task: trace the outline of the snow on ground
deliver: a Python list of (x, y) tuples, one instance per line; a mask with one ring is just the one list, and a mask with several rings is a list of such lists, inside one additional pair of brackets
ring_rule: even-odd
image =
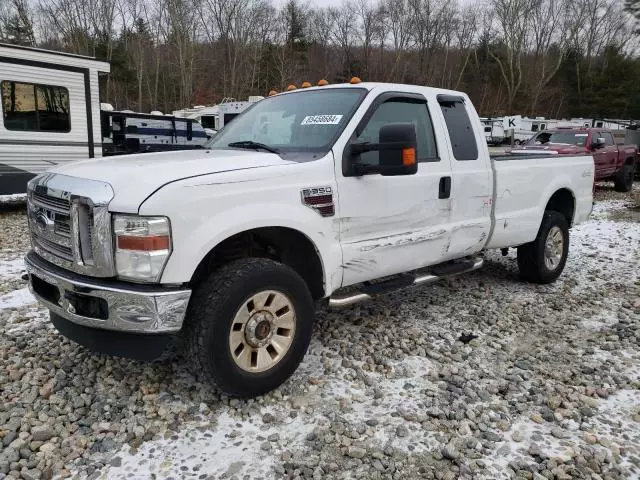
[[(629, 217), (630, 200), (617, 198), (597, 202), (591, 221), (572, 229), (570, 254), (564, 274), (554, 285), (534, 286), (517, 281), (513, 250), (506, 259), (489, 252), (484, 270), (433, 285), (385, 295), (373, 302), (334, 312), (319, 311), (311, 347), (299, 369), (282, 388), (251, 402), (229, 399), (192, 377), (184, 358), (174, 356), (160, 362), (144, 363), (95, 355), (59, 336), (48, 323), (46, 311), (36, 304), (22, 281), (25, 221), (17, 212), (0, 218), (12, 231), (0, 247), (0, 378), (6, 410), (0, 410), (2, 436), (14, 428), (33, 450), (16, 462), (2, 463), (10, 447), (0, 452), (0, 469), (9, 468), (13, 476), (39, 477), (31, 469), (89, 479), (126, 479), (311, 478), (466, 478), (489, 479), (524, 477), (582, 478), (583, 459), (602, 478), (640, 478), (640, 352), (637, 347), (640, 302), (640, 223)], [(49, 424), (59, 434), (39, 446), (30, 442), (34, 428)], [(478, 338), (467, 344), (458, 339), (469, 332)]]
[[(629, 478), (640, 478), (640, 468), (628, 462), (627, 457), (640, 455), (640, 429), (635, 428), (640, 414), (640, 390), (620, 390), (606, 399), (598, 401), (588, 400), (593, 406), (594, 415), (581, 425), (570, 419), (560, 420), (564, 428), (560, 429), (545, 422), (539, 417), (523, 417), (515, 421), (505, 435), (507, 440), (498, 444), (495, 452), (485, 460), (491, 465), (488, 478), (510, 478), (505, 472), (511, 462), (525, 460), (531, 456), (555, 458), (565, 463), (580, 455), (582, 448), (591, 450), (606, 463), (628, 469)], [(621, 446), (619, 436), (621, 431), (627, 432), (632, 431), (631, 438)], [(575, 446), (583, 443), (582, 447)]]
[(25, 204), (27, 196), (26, 193), (22, 194), (0, 195), (0, 207), (5, 206), (17, 206)]
[(31, 304), (35, 302), (35, 299), (26, 286), (25, 288), (19, 289), (0, 296), (0, 309), (20, 308)]
[(19, 257), (11, 260), (0, 261), (0, 279), (8, 279), (18, 277), (24, 272), (26, 272), (25, 266), (23, 258)]
[[(197, 477), (203, 473), (212, 478), (227, 478), (240, 473), (256, 478), (266, 478), (272, 475), (276, 457), (271, 450), (280, 450), (279, 445), (292, 442), (300, 442), (312, 430), (312, 426), (290, 418), (276, 425), (263, 424), (259, 419), (244, 420), (232, 417), (226, 412), (221, 412), (217, 419), (216, 425), (204, 424), (187, 426), (177, 434), (165, 439), (146, 442), (138, 450), (126, 447), (117, 456), (118, 460), (111, 463), (119, 465), (104, 472), (100, 478), (109, 479), (119, 479), (144, 480), (151, 478), (185, 478), (187, 471), (189, 476)], [(277, 409), (269, 409), (278, 415)]]

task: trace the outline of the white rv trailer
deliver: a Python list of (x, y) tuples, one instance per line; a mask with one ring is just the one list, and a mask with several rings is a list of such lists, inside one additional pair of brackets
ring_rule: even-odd
[(216, 132), (220, 130), (238, 115), (257, 102), (265, 98), (261, 96), (250, 96), (247, 101), (238, 101), (232, 98), (225, 98), (218, 104), (211, 106), (195, 106), (191, 108), (174, 111), (173, 114), (176, 117), (193, 119), (199, 122), (205, 129)]
[(503, 125), (506, 137), (511, 139), (515, 145), (520, 145), (526, 143), (532, 136), (541, 131), (554, 128), (557, 126), (557, 121), (541, 117), (531, 118), (523, 117), (519, 115), (509, 116), (503, 118)]
[(480, 118), (484, 132), (484, 136), (488, 145), (499, 145), (504, 141), (505, 137), (505, 133), (502, 119), (494, 118)]
[(0, 84), (2, 116), (0, 123), (0, 195), (25, 192), (27, 180), (59, 163), (102, 156), (98, 77), (99, 72), (109, 73), (110, 64), (87, 57), (27, 47), (0, 44)]
[(187, 118), (179, 118), (169, 115), (163, 115), (159, 112), (153, 112), (149, 114), (109, 110), (108, 108), (101, 111), (102, 140), (103, 156), (111, 155), (141, 153), (199, 148), (203, 146), (209, 138), (201, 124), (195, 120)]

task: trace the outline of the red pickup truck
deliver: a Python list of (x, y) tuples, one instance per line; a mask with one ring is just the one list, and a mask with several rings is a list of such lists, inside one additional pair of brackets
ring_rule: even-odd
[(617, 191), (629, 192), (632, 188), (638, 155), (638, 148), (634, 145), (617, 145), (610, 130), (594, 128), (557, 128), (542, 131), (530, 139), (519, 150), (552, 152), (575, 155), (581, 153), (587, 153), (593, 155), (595, 164), (595, 181), (613, 180)]

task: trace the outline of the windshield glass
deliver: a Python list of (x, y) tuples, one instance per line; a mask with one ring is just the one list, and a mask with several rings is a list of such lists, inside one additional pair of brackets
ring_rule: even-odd
[(530, 144), (536, 145), (545, 144), (563, 144), (581, 146), (585, 146), (586, 144), (588, 133), (562, 132), (546, 131), (541, 133), (540, 133), (531, 140)]
[(270, 97), (260, 101), (236, 118), (215, 136), (205, 147), (210, 148), (234, 148), (228, 145), (238, 142), (253, 142), (262, 144), (275, 149), (280, 153), (299, 152), (326, 153), (342, 131), (365, 95), (367, 91), (361, 88), (334, 88), (304, 91)]

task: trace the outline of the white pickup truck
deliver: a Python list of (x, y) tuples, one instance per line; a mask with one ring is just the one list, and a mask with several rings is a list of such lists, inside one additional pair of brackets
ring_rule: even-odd
[(279, 94), (256, 103), (212, 139), (205, 149), (83, 161), (59, 167), (30, 181), (28, 189), (28, 213), (33, 250), (25, 256), (32, 292), (50, 310), (52, 323), (65, 336), (98, 352), (147, 359), (160, 355), (172, 336), (181, 333), (198, 373), (231, 395), (249, 397), (264, 393), (283, 383), (301, 363), (310, 341), (315, 305), (324, 300), (332, 306), (348, 305), (391, 290), (477, 269), (482, 265), (484, 250), (518, 247), (518, 265), (523, 279), (543, 283), (555, 281), (564, 268), (569, 246), (569, 227), (587, 219), (592, 209), (594, 166), (592, 156), (539, 155), (490, 158), (476, 111), (465, 94), (431, 88), (394, 84), (363, 83), (312, 88)]

